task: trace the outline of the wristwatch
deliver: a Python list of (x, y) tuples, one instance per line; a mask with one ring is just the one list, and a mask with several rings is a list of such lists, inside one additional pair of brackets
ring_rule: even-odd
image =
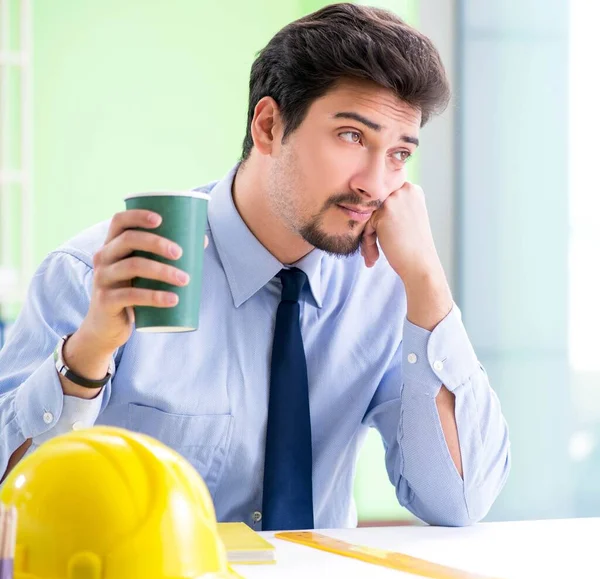
[(103, 379), (97, 380), (93, 380), (85, 378), (73, 372), (65, 362), (63, 353), (65, 344), (66, 342), (72, 334), (69, 334), (62, 337), (59, 341), (54, 352), (55, 367), (59, 374), (65, 377), (72, 382), (83, 387), (94, 389), (100, 388), (106, 385), (114, 373), (114, 361), (111, 360), (111, 364), (107, 374)]

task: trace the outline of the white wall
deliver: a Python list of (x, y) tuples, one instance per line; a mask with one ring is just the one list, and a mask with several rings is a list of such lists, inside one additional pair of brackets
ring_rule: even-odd
[(461, 134), (457, 215), (457, 282), (465, 323), (477, 352), (502, 403), (511, 434), (513, 466), (507, 485), (490, 518), (509, 519), (557, 517), (572, 515), (572, 467), (567, 453), (571, 429), (571, 408), (568, 360), (568, 167), (568, 0), (462, 0), (459, 5), (459, 54), (461, 69), (461, 103), (458, 126)]
[(452, 0), (422, 0), (419, 4), (419, 29), (431, 39), (439, 50), (453, 89), (453, 98), (448, 108), (443, 115), (433, 118), (423, 130), (420, 157), (420, 183), (426, 194), (428, 210), (437, 249), (451, 286), (455, 291), (455, 203), (456, 131), (455, 126), (456, 96), (454, 92), (457, 86), (455, 54), (456, 30), (456, 2)]

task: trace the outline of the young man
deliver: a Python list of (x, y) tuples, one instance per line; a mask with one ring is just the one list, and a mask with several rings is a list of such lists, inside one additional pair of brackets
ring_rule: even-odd
[[(0, 358), (0, 472), (6, 472), (31, 447), (72, 428), (103, 423), (148, 433), (184, 454), (203, 476), (213, 496), (219, 520), (241, 520), (261, 529), (355, 526), (352, 492), (356, 458), (368, 427), (376, 427), (384, 439), (387, 469), (400, 503), (429, 524), (467, 525), (484, 517), (506, 480), (510, 461), (507, 428), (497, 399), (467, 337), (434, 246), (422, 189), (406, 180), (406, 163), (419, 144), (419, 128), (448, 102), (449, 88), (439, 56), (430, 41), (389, 12), (347, 4), (332, 5), (282, 28), (259, 55), (251, 70), (248, 122), (241, 163), (222, 180), (201, 189), (211, 193), (200, 322), (203, 331), (189, 334), (144, 334), (133, 332), (132, 305), (173, 306), (173, 295), (130, 288), (130, 279), (140, 276), (182, 285), (188, 281), (176, 268), (129, 256), (135, 248), (177, 259), (181, 249), (152, 233), (161, 218), (144, 211), (127, 211), (87, 231), (48, 256), (34, 277), (26, 305)], [(52, 353), (57, 347), (75, 377), (72, 381), (57, 374)]]

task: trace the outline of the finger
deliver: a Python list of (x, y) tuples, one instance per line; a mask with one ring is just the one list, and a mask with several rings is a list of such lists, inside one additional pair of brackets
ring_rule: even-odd
[(101, 249), (95, 257), (96, 264), (110, 265), (128, 256), (135, 250), (144, 251), (158, 255), (171, 260), (175, 260), (180, 258), (182, 254), (182, 250), (180, 246), (173, 242), (165, 238), (150, 232), (128, 229), (108, 243)]
[(365, 249), (364, 255), (365, 265), (369, 268), (375, 265), (375, 264), (379, 258), (379, 250), (377, 244), (370, 246), (366, 251)]
[(377, 237), (376, 230), (371, 221), (369, 221), (366, 226), (363, 232), (362, 240), (362, 244), (366, 247), (372, 245), (376, 243)]
[(209, 242), (209, 240), (207, 236), (205, 236), (204, 241), (204, 248), (206, 248), (208, 246)]
[(107, 243), (121, 234), (125, 230), (138, 227), (150, 229), (155, 228), (161, 223), (162, 219), (160, 215), (151, 211), (145, 210), (127, 210), (114, 215), (111, 221), (105, 243)]
[(108, 290), (99, 295), (107, 308), (117, 311), (134, 306), (148, 306), (162, 308), (168, 308), (177, 305), (179, 299), (176, 293), (170, 292), (152, 290), (130, 287), (124, 287), (120, 288)]
[(98, 285), (102, 287), (113, 287), (122, 282), (129, 281), (136, 277), (155, 280), (178, 286), (183, 286), (189, 284), (189, 274), (172, 266), (164, 264), (154, 260), (140, 257), (132, 257), (107, 266), (98, 268), (96, 271)]
[(367, 224), (363, 233), (363, 237), (361, 245), (361, 250), (366, 266), (371, 267), (375, 264), (379, 257), (379, 249), (377, 243), (377, 233), (371, 221), (370, 220)]

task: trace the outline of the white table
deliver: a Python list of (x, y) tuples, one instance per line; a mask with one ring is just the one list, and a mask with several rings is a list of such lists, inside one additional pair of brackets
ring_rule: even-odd
[[(567, 579), (600, 578), (600, 518), (488, 523), (462, 528), (445, 528), (421, 526), (323, 530), (316, 531), (355, 544), (396, 551), (445, 565), (502, 579), (541, 579), (556, 578)], [(272, 532), (260, 533), (276, 546), (277, 564), (256, 566), (238, 565), (234, 569), (246, 579), (284, 578), (289, 579), (317, 579), (323, 577), (329, 579), (364, 577), (371, 579), (401, 577), (412, 578), (416, 576), (332, 554), (274, 538)]]

